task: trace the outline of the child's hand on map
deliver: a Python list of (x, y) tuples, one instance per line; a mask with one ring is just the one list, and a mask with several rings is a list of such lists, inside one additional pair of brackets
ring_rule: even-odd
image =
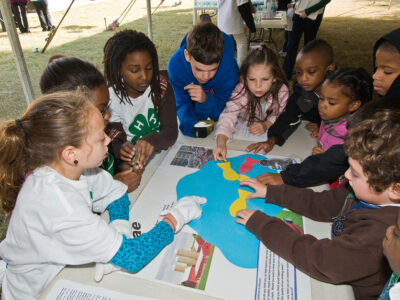
[(189, 222), (194, 219), (199, 219), (202, 214), (202, 209), (200, 205), (206, 203), (207, 199), (203, 197), (195, 196), (187, 196), (181, 198), (170, 208), (161, 212), (161, 216), (167, 216), (169, 213), (173, 216), (176, 222), (175, 233), (179, 232), (185, 224)]
[(248, 153), (249, 152), (253, 151), (254, 154), (256, 154), (262, 150), (263, 150), (264, 154), (265, 154), (272, 150), (273, 147), (275, 143), (269, 140), (265, 142), (260, 142), (251, 144), (245, 149)]
[(282, 177), (279, 173), (264, 173), (257, 176), (256, 179), (263, 184), (268, 185), (279, 185), (284, 184)]
[(239, 210), (236, 215), (238, 218), (234, 221), (236, 222), (243, 225), (246, 225), (247, 222), (250, 218), (255, 212), (255, 210), (253, 209), (249, 210), (245, 209), (243, 210)]
[(224, 161), (228, 161), (226, 160), (227, 152), (227, 148), (226, 144), (227, 144), (228, 137), (222, 134), (219, 134), (217, 137), (217, 146), (213, 151), (214, 160), (217, 161), (217, 160)]
[(214, 160), (217, 161), (227, 161), (226, 159), (227, 153), (227, 149), (226, 145), (224, 146), (217, 146), (213, 151)]
[(256, 191), (252, 194), (247, 195), (247, 199), (260, 198), (265, 198), (266, 196), (267, 188), (268, 187), (257, 180), (252, 178), (248, 178), (250, 179), (241, 180), (240, 185), (245, 185), (255, 190)]

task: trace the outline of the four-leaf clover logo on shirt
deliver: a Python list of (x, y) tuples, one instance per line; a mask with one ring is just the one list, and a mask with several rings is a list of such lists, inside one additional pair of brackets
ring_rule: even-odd
[(129, 127), (129, 131), (134, 135), (131, 141), (133, 143), (134, 143), (139, 139), (147, 135), (152, 132), (158, 132), (160, 131), (159, 126), (160, 126), (160, 122), (155, 112), (154, 108), (149, 108), (148, 111), (148, 115), (146, 120), (146, 117), (142, 114), (138, 114), (134, 119), (130, 125)]

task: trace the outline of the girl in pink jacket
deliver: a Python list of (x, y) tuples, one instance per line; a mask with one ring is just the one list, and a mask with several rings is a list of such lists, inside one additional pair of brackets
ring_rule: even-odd
[(247, 126), (249, 133), (258, 136), (264, 134), (267, 130), (275, 122), (278, 117), (285, 109), (289, 94), (286, 78), (281, 68), (278, 57), (274, 51), (262, 44), (260, 47), (249, 52), (239, 71), (240, 81), (236, 86), (231, 96), (219, 118), (216, 128), (216, 132), (217, 146), (214, 150), (214, 160), (226, 160), (227, 150), (227, 142), (232, 140), (232, 136), (241, 126)]

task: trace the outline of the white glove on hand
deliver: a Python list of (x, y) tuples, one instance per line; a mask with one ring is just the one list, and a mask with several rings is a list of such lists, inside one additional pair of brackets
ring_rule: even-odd
[(103, 276), (108, 274), (112, 272), (120, 270), (121, 268), (110, 263), (96, 263), (94, 274), (94, 279), (96, 282), (100, 282), (102, 280)]
[(132, 238), (133, 236), (133, 232), (131, 223), (128, 220), (116, 219), (110, 223), (109, 224), (110, 226), (114, 228), (120, 233), (124, 235), (128, 238)]
[[(120, 267), (118, 267), (110, 263), (96, 263), (94, 274), (94, 279), (96, 282), (100, 282), (102, 280), (103, 276), (108, 274), (112, 272), (120, 270)], [(112, 221), (109, 225), (114, 228), (120, 233), (124, 235), (128, 238), (132, 238), (133, 234), (132, 227), (129, 221), (120, 219), (115, 219), (117, 220)]]
[(169, 213), (175, 218), (177, 223), (175, 233), (179, 232), (185, 224), (189, 222), (194, 219), (199, 219), (202, 214), (202, 210), (199, 204), (204, 204), (207, 202), (207, 198), (196, 196), (187, 196), (180, 199), (170, 208), (161, 212), (161, 216), (165, 216)]

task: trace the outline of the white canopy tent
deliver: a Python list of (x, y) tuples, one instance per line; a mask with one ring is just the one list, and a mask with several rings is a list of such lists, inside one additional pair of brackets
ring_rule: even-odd
[[(33, 89), (28, 70), (26, 64), (21, 46), (17, 32), (13, 16), (12, 16), (10, 4), (8, 0), (0, 0), (0, 9), (2, 13), (7, 32), (10, 42), (14, 56), (17, 67), (19, 77), (21, 81), (26, 101), (28, 105), (33, 101), (34, 97)], [(151, 7), (151, 0), (146, 0), (147, 13), (147, 17), (148, 37), (152, 40), (152, 30)]]

